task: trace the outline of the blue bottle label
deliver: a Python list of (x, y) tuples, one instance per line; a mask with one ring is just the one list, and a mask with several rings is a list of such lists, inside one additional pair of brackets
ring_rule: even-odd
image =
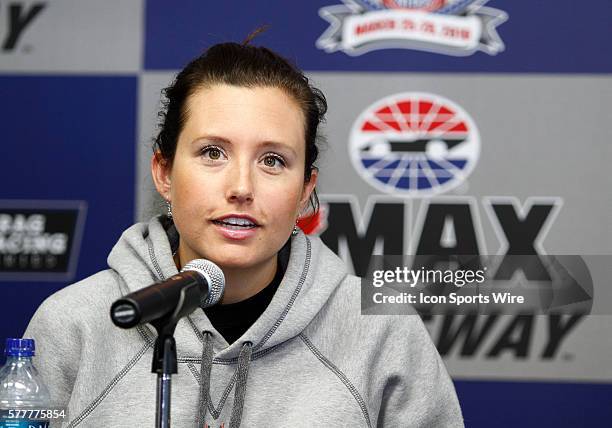
[(28, 419), (5, 419), (0, 421), (0, 428), (49, 428), (49, 422), (40, 420)]

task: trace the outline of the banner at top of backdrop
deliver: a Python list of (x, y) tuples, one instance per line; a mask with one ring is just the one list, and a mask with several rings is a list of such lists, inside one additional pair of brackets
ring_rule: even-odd
[(240, 42), (257, 27), (269, 25), (268, 31), (256, 37), (254, 44), (267, 46), (298, 62), (299, 67), (308, 70), (486, 72), (606, 73), (612, 72), (612, 29), (607, 19), (612, 12), (612, 3), (607, 0), (594, 0), (586, 3), (569, 0), (516, 1), (492, 0), (320, 0), (296, 2), (270, 1), (241, 3), (239, 7), (232, 3), (217, 2), (212, 5), (198, 0), (181, 1), (180, 7), (162, 0), (148, 0), (146, 12), (145, 68), (150, 70), (179, 69), (190, 59), (212, 44), (229, 41)]

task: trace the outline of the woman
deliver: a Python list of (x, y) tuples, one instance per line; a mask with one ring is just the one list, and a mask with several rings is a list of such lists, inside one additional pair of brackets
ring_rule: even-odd
[(299, 71), (269, 49), (231, 43), (216, 45), (188, 65), (165, 92), (167, 99), (151, 165), (156, 188), (168, 204), (168, 216), (132, 226), (124, 233), (108, 257), (109, 269), (64, 289), (46, 300), (32, 319), (25, 336), (36, 338), (39, 354), (36, 362), (57, 404), (69, 408), (69, 426), (152, 426), (155, 412), (155, 376), (149, 371), (154, 333), (148, 326), (122, 331), (111, 324), (108, 314), (111, 303), (121, 296), (175, 274), (191, 259), (206, 258), (221, 266), (227, 281), (221, 305), (198, 311), (180, 322), (175, 333), (180, 369), (173, 379), (172, 424), (178, 427), (275, 427), (348, 426), (352, 427), (463, 426), (455, 391), (439, 356), (418, 316), (360, 316), (360, 279), (347, 273), (344, 263), (317, 238), (305, 236), (295, 224), (310, 202), (316, 211), (317, 153), (317, 130), (326, 110), (325, 99)]

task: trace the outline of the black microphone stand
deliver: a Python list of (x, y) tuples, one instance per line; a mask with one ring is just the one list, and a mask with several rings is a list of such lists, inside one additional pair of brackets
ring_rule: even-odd
[(179, 300), (174, 312), (150, 323), (157, 331), (158, 335), (154, 347), (152, 366), (152, 373), (157, 373), (156, 416), (156, 428), (170, 428), (171, 402), (171, 375), (178, 373), (176, 344), (174, 334), (178, 321), (183, 317), (187, 316), (199, 307), (200, 297), (200, 284), (195, 283), (182, 289)]

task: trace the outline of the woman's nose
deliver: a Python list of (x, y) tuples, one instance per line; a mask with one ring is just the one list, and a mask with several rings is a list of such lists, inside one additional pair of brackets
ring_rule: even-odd
[(227, 200), (241, 203), (253, 201), (253, 180), (251, 168), (246, 163), (236, 162), (231, 168), (230, 174), (228, 175), (227, 192)]

